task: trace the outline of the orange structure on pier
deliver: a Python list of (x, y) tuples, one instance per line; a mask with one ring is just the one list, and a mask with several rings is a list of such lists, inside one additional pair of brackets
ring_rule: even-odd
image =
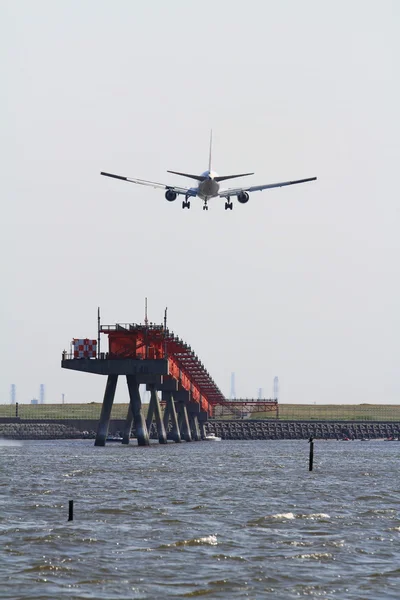
[(198, 403), (202, 410), (206, 411), (209, 416), (213, 415), (215, 405), (227, 403), (225, 397), (191, 347), (164, 326), (150, 323), (149, 325), (131, 324), (101, 325), (100, 333), (107, 334), (109, 339), (109, 350), (107, 355), (108, 359), (168, 359), (168, 371), (169, 375), (180, 382), (181, 386), (191, 394), (191, 400)]
[[(277, 401), (233, 401), (227, 400), (191, 347), (166, 327), (166, 315), (163, 326), (147, 322), (147, 315), (144, 324), (127, 324), (101, 325), (98, 311), (98, 340), (73, 339), (74, 351), (69, 356), (65, 350), (62, 355), (61, 366), (66, 369), (107, 376), (107, 380), (95, 444), (100, 447), (105, 445), (117, 381), (120, 376), (126, 376), (130, 402), (122, 437), (122, 444), (129, 444), (133, 424), (138, 443), (142, 446), (149, 444), (149, 433), (154, 417), (160, 443), (167, 443), (167, 438), (177, 442), (205, 439), (204, 425), (209, 417), (219, 417), (250, 418), (252, 413), (274, 411), (278, 414)], [(145, 383), (151, 395), (146, 418), (143, 413), (139, 386)], [(108, 352), (100, 352), (101, 333), (108, 336)], [(163, 414), (160, 405), (158, 391), (162, 391)]]
[(275, 412), (278, 417), (278, 400), (260, 400), (256, 401), (247, 399), (227, 400), (191, 347), (167, 328), (162, 325), (150, 323), (151, 324), (126, 324), (104, 325), (100, 326), (99, 332), (108, 335), (109, 341), (109, 351), (107, 355), (108, 359), (168, 359), (168, 371), (170, 376), (179, 381), (180, 385), (191, 394), (191, 400), (198, 403), (202, 410), (206, 411), (210, 417), (215, 416), (215, 406), (221, 407), (218, 416), (238, 416), (242, 418), (258, 413)]

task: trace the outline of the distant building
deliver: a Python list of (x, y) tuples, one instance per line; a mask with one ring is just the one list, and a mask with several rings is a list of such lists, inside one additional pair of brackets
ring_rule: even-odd
[(37, 405), (39, 404), (39, 400), (34, 398), (35, 399), (31, 399), (31, 404), (36, 405)]

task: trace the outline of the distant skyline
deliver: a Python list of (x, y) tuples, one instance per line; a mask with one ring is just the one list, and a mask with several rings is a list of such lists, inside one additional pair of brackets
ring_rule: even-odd
[[(97, 1), (4, 0), (0, 4), (0, 71), (4, 92), (0, 98), (3, 121), (1, 146), (2, 186), (0, 323), (1, 327), (0, 402), (10, 403), (10, 384), (16, 383), (18, 402), (38, 397), (40, 382), (46, 383), (46, 402), (81, 402), (102, 401), (105, 379), (61, 370), (61, 354), (73, 337), (96, 337), (97, 306), (101, 306), (103, 323), (143, 321), (145, 296), (149, 299), (149, 320), (161, 322), (167, 305), (170, 328), (191, 345), (228, 398), (232, 371), (236, 373), (236, 396), (256, 397), (261, 386), (268, 397), (279, 375), (281, 403), (400, 403), (399, 341), (400, 321), (398, 168), (400, 156), (400, 38), (400, 3), (389, 0), (308, 0), (205, 2), (200, 6), (180, 0), (165, 2)], [(254, 193), (247, 204), (225, 212), (223, 200), (211, 201), (208, 212), (193, 198), (190, 211), (181, 209), (181, 201), (167, 202), (161, 190), (130, 185), (100, 176), (101, 170), (177, 184), (167, 170), (195, 171), (208, 165), (209, 129), (213, 129), (213, 166), (218, 173), (256, 172), (244, 181), (254, 184), (317, 176), (317, 182)], [(119, 385), (115, 401), (127, 401), (126, 385)]]

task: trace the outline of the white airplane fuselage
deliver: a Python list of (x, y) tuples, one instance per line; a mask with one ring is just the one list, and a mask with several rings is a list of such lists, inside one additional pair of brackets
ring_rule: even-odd
[(218, 194), (220, 187), (219, 183), (214, 179), (217, 175), (217, 173), (210, 171), (206, 171), (200, 175), (205, 178), (204, 181), (201, 181), (196, 189), (197, 196), (204, 200), (209, 200), (210, 198), (218, 196)]

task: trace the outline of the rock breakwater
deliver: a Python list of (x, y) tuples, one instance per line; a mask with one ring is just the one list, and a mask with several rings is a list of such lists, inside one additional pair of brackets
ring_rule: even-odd
[(311, 435), (316, 439), (365, 439), (400, 438), (400, 422), (394, 422), (310, 422), (300, 422), (240, 420), (232, 421), (213, 421), (206, 422), (206, 429), (208, 433), (214, 433), (223, 439), (232, 440), (282, 439), (308, 439)]
[(24, 440), (69, 439), (80, 438), (84, 437), (82, 432), (75, 428), (61, 424), (47, 423), (4, 423), (0, 425), (0, 438), (15, 440)]

